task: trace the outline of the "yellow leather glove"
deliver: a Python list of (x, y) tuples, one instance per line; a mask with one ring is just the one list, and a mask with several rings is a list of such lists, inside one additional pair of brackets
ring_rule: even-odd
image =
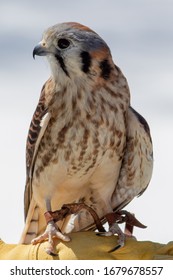
[(44, 250), (45, 246), (45, 242), (35, 245), (22, 245), (6, 244), (0, 239), (0, 260), (45, 260), (50, 259), (61, 260), (135, 260), (139, 260), (146, 259), (144, 260), (159, 259), (173, 259), (173, 242), (170, 242), (166, 245), (153, 242), (149, 241), (137, 241), (132, 238), (127, 238), (125, 246), (111, 253), (108, 253), (109, 250), (115, 247), (117, 240), (116, 236), (107, 237), (103, 237), (97, 236), (93, 231), (83, 232), (72, 233), (68, 235), (72, 238), (70, 242), (66, 242), (58, 241), (56, 246), (57, 250), (57, 256), (54, 257), (47, 254)]

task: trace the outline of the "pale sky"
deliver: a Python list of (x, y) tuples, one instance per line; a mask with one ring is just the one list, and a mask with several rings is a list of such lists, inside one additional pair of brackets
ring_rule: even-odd
[(39, 97), (41, 87), (50, 74), (48, 63), (42, 58), (32, 59), (32, 51), (35, 45), (40, 41), (42, 33), (46, 28), (54, 24), (67, 21), (76, 21), (88, 26), (97, 32), (110, 46), (115, 63), (120, 67), (128, 80), (131, 92), (131, 105), (144, 116), (150, 125), (154, 148), (154, 170), (152, 180), (147, 190), (141, 197), (136, 199), (125, 208), (134, 213), (141, 222), (147, 225), (147, 229), (135, 229), (134, 234), (138, 240), (149, 240), (164, 243), (173, 240), (172, 211), (173, 185), (172, 181), (173, 171), (173, 151), (172, 147), (173, 139), (173, 1), (169, 0), (129, 0), (62, 1), (58, 0), (46, 1), (25, 1), (21, 0), (15, 1), (6, 0), (0, 2), (0, 98), (1, 102), (0, 119), (0, 166), (1, 173), (0, 196), (0, 236), (6, 243), (17, 243), (24, 225), (23, 210), (23, 195), (25, 183), (25, 146), (28, 128)]

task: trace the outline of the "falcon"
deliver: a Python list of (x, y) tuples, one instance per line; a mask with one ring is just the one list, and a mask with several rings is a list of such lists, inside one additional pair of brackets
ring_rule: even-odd
[(55, 25), (49, 28), (44, 32), (42, 40), (33, 50), (33, 56), (46, 56), (50, 65), (51, 75), (42, 88), (40, 98), (31, 122), (27, 139), (26, 156), (26, 163), (27, 175), (24, 199), (25, 213), (25, 226), (20, 242), (27, 244), (31, 242), (35, 244), (48, 239), (47, 253), (55, 255), (54, 238), (58, 238), (64, 241), (69, 241), (68, 233), (72, 231), (79, 231), (92, 228), (93, 220), (87, 211), (83, 210), (77, 214), (72, 214), (56, 223), (52, 218), (47, 224), (43, 213), (61, 209), (62, 205), (74, 203), (84, 203), (95, 211), (103, 224), (107, 220), (109, 224), (108, 232), (100, 234), (107, 235), (118, 234), (119, 238), (118, 245), (123, 247), (125, 238), (123, 233), (113, 217), (115, 213), (125, 207), (133, 198), (142, 194), (148, 186), (152, 175), (153, 159), (152, 144), (149, 127), (144, 118), (130, 106), (130, 94), (127, 81), (118, 66), (114, 64), (110, 50), (106, 43), (99, 35), (89, 28), (78, 23), (68, 22)]

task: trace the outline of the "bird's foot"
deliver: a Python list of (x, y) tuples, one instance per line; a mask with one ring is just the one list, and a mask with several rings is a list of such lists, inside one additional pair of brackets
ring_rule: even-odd
[(46, 252), (51, 255), (56, 255), (54, 242), (54, 238), (57, 238), (67, 242), (67, 241), (71, 241), (69, 237), (61, 233), (56, 223), (57, 222), (64, 219), (65, 217), (69, 215), (78, 213), (80, 210), (85, 209), (90, 213), (94, 220), (99, 231), (104, 231), (104, 227), (103, 227), (97, 214), (92, 208), (83, 203), (72, 203), (70, 204), (64, 204), (60, 210), (53, 211), (48, 211), (44, 213), (47, 224), (47, 226), (45, 232), (31, 241), (32, 244), (34, 245), (48, 239), (48, 247), (46, 248)]
[[(129, 213), (129, 212), (124, 210), (120, 210), (120, 211), (109, 213), (105, 216), (108, 222), (109, 226), (109, 231), (107, 232), (100, 232), (96, 235), (103, 236), (110, 236), (116, 234), (118, 235), (118, 244), (112, 249), (108, 251), (111, 252), (112, 252), (124, 246), (126, 236), (128, 237), (132, 237), (134, 238), (132, 234), (133, 232), (133, 227), (136, 226), (142, 228), (146, 228), (146, 226), (141, 223), (135, 218), (133, 214)], [(125, 228), (125, 232), (123, 233), (121, 229), (118, 225), (118, 223), (122, 223), (125, 222), (126, 224)]]
[(33, 239), (31, 242), (34, 245), (43, 241), (48, 240), (48, 245), (46, 249), (45, 250), (49, 255), (53, 255), (53, 256), (57, 255), (54, 242), (54, 238), (57, 238), (63, 241), (67, 241), (66, 242), (70, 241), (70, 238), (67, 236), (61, 233), (54, 221), (49, 221), (46, 228), (45, 232), (39, 236)]
[(115, 222), (113, 222), (109, 227), (109, 231), (105, 232), (101, 232), (97, 233), (97, 235), (102, 236), (111, 236), (115, 234), (119, 235), (118, 236), (117, 244), (118, 243), (113, 249), (112, 249), (107, 252), (112, 252), (124, 246), (125, 240), (125, 235), (122, 231), (118, 224)]

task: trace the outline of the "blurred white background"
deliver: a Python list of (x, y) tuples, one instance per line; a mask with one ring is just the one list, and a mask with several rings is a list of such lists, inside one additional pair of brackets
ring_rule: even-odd
[(128, 80), (131, 92), (131, 105), (146, 118), (150, 125), (154, 146), (154, 156), (155, 160), (153, 177), (148, 189), (141, 197), (136, 199), (128, 205), (126, 209), (136, 214), (140, 221), (147, 225), (147, 229), (135, 229), (134, 233), (138, 240), (148, 240), (166, 243), (173, 239), (172, 214), (173, 185), (172, 181), (173, 171), (173, 70), (173, 1), (169, 0), (123, 0), (119, 1), (115, 0), (59, 1), (61, 0), (41, 1), (6, 0), (0, 2), (0, 99), (1, 105), (0, 114), (0, 236), (6, 243), (17, 243), (24, 225), (23, 208), (23, 195), (25, 183), (25, 146), (28, 128), (40, 94), (40, 90), (44, 82), (49, 76), (50, 71), (47, 63), (43, 58), (32, 60), (32, 51), (35, 45), (40, 41), (42, 33), (46, 28), (59, 22), (76, 21), (85, 24), (100, 34), (110, 47), (116, 64), (121, 68)]

